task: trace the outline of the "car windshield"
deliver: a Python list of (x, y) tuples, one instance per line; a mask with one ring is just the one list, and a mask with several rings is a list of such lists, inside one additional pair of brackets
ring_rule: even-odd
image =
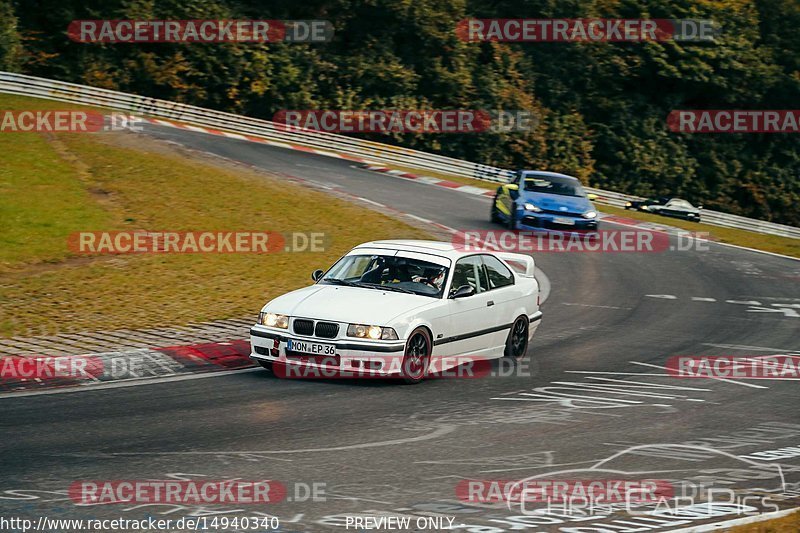
[(447, 278), (448, 268), (444, 266), (422, 260), (396, 256), (368, 254), (370, 255), (348, 255), (339, 260), (326, 274), (319, 283), (326, 284), (346, 284), (360, 287), (411, 293), (420, 295), (440, 298), (443, 293), (444, 285)]
[(673, 207), (687, 208), (691, 209), (693, 206), (687, 201), (679, 199), (669, 201), (668, 206)]
[(577, 181), (570, 179), (551, 176), (537, 175), (532, 175), (528, 174), (523, 177), (525, 191), (560, 195), (564, 196), (585, 197), (585, 194), (581, 186)]

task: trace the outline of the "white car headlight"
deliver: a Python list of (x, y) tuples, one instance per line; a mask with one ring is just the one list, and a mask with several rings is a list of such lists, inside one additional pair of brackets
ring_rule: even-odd
[(530, 211), (536, 212), (540, 212), (543, 210), (531, 203), (525, 203), (524, 205), (524, 209)]
[(377, 340), (397, 340), (398, 336), (393, 328), (370, 325), (354, 324), (349, 324), (347, 331), (347, 336)]
[(288, 316), (279, 314), (261, 312), (259, 318), (259, 323), (266, 326), (284, 329), (288, 329), (289, 318)]
[(593, 219), (597, 217), (597, 212), (592, 210), (585, 213), (583, 213), (582, 217), (588, 219)]

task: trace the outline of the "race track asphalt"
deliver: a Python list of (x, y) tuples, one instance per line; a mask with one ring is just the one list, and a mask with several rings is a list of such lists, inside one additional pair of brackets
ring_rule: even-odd
[[(557, 470), (578, 469), (573, 480), (601, 462), (615, 473), (589, 471), (590, 478), (647, 477), (734, 488), (743, 495), (765, 487), (776, 497), (800, 486), (800, 454), (778, 461), (754, 463), (744, 455), (800, 444), (799, 381), (675, 379), (663, 367), (668, 357), (678, 355), (758, 355), (800, 353), (800, 261), (711, 244), (706, 249), (657, 253), (536, 253), (536, 261), (551, 283), (551, 294), (542, 308), (545, 317), (529, 349), (527, 367), (514, 375), (471, 379), (437, 379), (413, 387), (384, 382), (280, 380), (261, 370), (215, 376), (211, 378), (78, 393), (2, 399), (0, 454), (0, 516), (168, 518), (207, 512), (244, 516), (279, 515), (283, 531), (345, 530), (335, 515), (387, 513), (451, 517), (460, 531), (634, 531), (666, 531), (702, 522), (737, 518), (733, 510), (720, 505), (706, 515), (673, 516), (651, 512), (646, 518), (614, 515), (522, 516), (519, 509), (459, 502), (455, 488), (461, 479), (555, 478)], [(303, 178), (459, 229), (498, 229), (488, 222), (489, 199), (359, 169), (350, 162), (175, 129), (151, 127), (147, 134), (268, 170)], [(289, 486), (291, 499), (271, 506), (219, 506), (203, 511), (190, 507), (132, 505), (75, 506), (64, 493), (76, 479), (161, 479), (178, 476), (212, 479), (278, 480)], [(325, 483), (326, 501), (302, 501), (291, 493), (313, 483)], [(781, 509), (797, 505), (797, 498), (777, 502)]]

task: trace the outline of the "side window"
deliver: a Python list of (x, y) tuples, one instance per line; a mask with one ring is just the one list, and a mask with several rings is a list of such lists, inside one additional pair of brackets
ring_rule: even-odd
[(457, 289), (464, 285), (469, 285), (478, 293), (488, 290), (487, 282), (480, 256), (471, 256), (462, 259), (457, 262), (454, 269), (453, 280), (451, 285), (451, 289)]
[(488, 278), (489, 288), (493, 289), (515, 284), (512, 272), (495, 257), (491, 255), (482, 255), (483, 262)]

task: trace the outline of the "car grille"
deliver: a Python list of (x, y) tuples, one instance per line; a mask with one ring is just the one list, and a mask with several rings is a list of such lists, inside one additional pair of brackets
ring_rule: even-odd
[(296, 319), (294, 320), (293, 329), (296, 334), (311, 336), (314, 330), (314, 322), (310, 320)]
[(539, 219), (535, 217), (524, 216), (521, 221), (524, 225), (532, 227), (547, 229), (570, 231), (584, 230), (588, 228), (596, 228), (596, 222), (592, 220), (579, 219), (575, 225), (566, 225), (558, 224), (548, 220)]
[(564, 211), (554, 210), (543, 209), (542, 211), (545, 213), (564, 216), (570, 216), (577, 217), (582, 215), (582, 213), (568, 211)]
[(339, 329), (339, 325), (335, 323), (325, 322), (317, 322), (315, 330), (315, 336), (322, 338), (334, 338), (337, 336)]
[(259, 346), (254, 346), (254, 350), (257, 354), (264, 355), (270, 355), (270, 349)]

